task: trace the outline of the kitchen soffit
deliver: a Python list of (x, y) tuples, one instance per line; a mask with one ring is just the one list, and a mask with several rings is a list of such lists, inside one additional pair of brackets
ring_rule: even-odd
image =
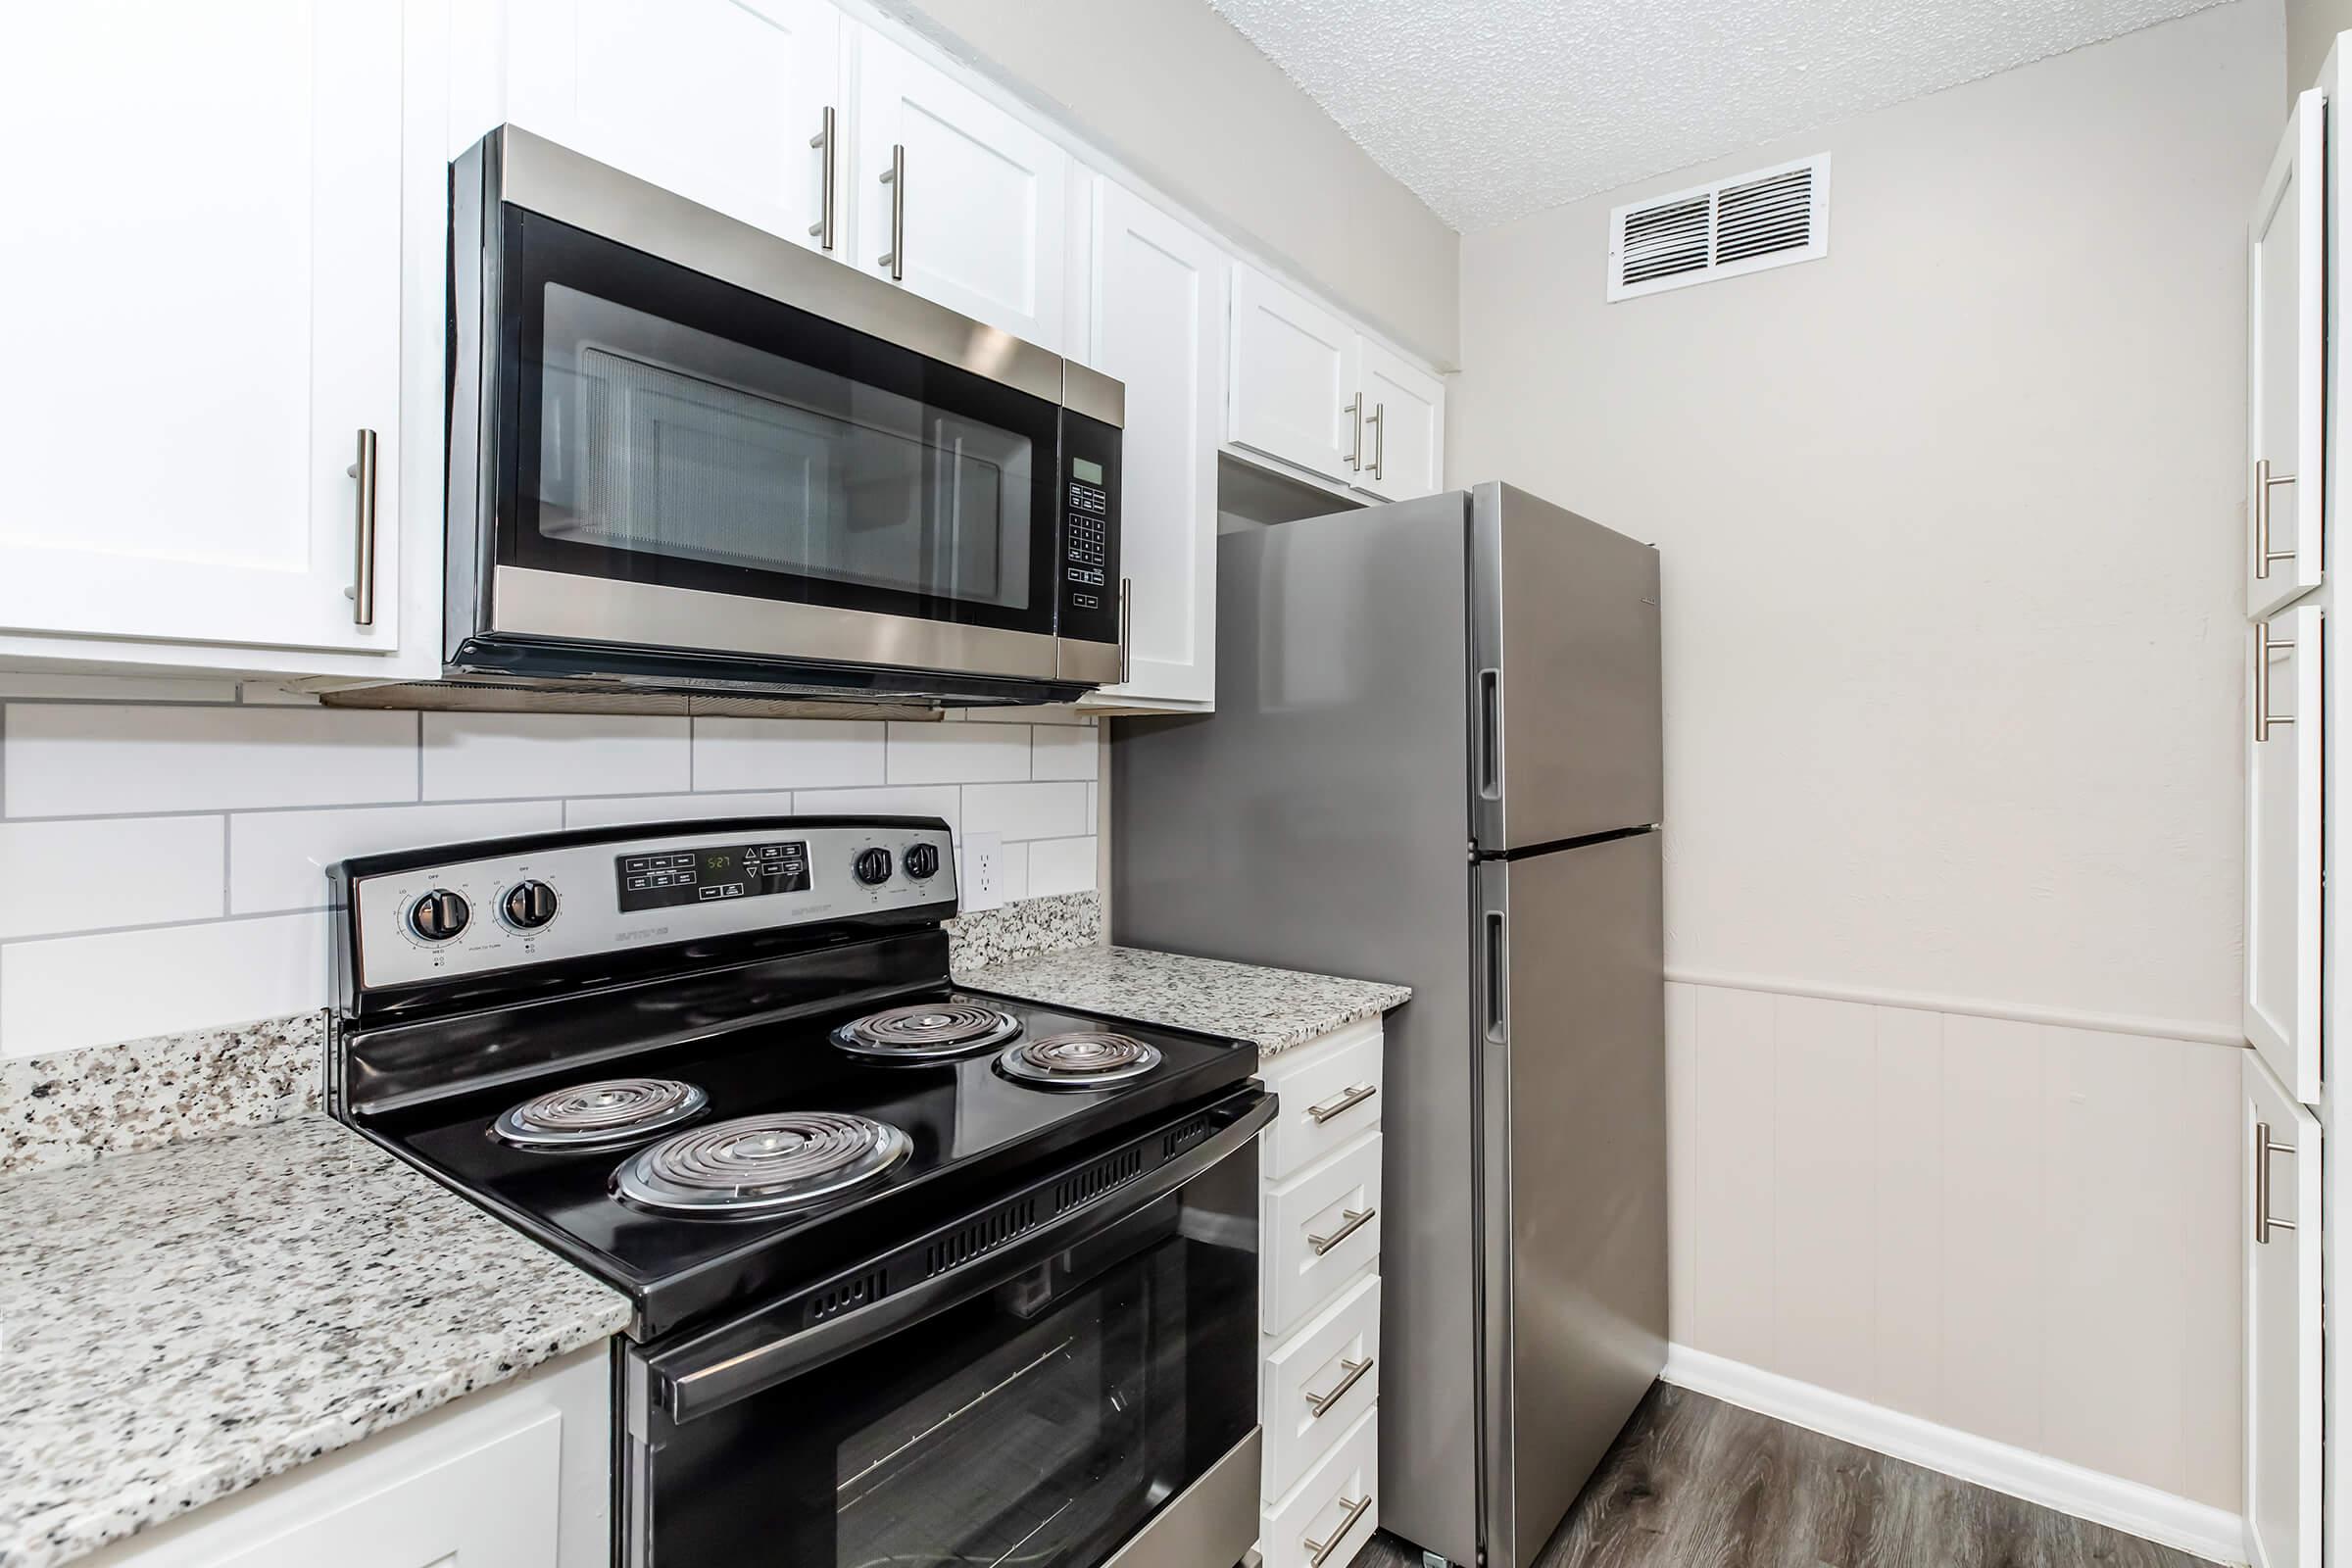
[(1393, 174), (1456, 229), (1468, 232), (2202, 10), (2216, 0), (1207, 0)]

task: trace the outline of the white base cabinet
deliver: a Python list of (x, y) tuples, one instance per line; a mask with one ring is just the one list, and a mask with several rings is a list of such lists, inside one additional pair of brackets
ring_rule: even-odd
[(2246, 1052), (2243, 1066), (2246, 1191), (2245, 1270), (2245, 1496), (2249, 1551), (2254, 1568), (2317, 1568), (2321, 1562), (2322, 1437), (2322, 1138), (2318, 1120), (2289, 1095), (2257, 1053)]
[(1379, 1236), (1381, 1024), (1371, 1019), (1272, 1057), (1260, 1075), (1281, 1102), (1277, 1119), (1262, 1136), (1260, 1419), (1264, 1437), (1260, 1552), (1269, 1568), (1322, 1568), (1348, 1562), (1378, 1525), (1377, 1470), (1380, 1328)]
[(85, 1559), (87, 1568), (608, 1568), (612, 1553), (610, 1500), (610, 1349), (601, 1344), (564, 1358), (528, 1376), (383, 1433)]

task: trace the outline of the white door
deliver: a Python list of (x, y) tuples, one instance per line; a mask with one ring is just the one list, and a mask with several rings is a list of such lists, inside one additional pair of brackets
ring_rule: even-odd
[(2243, 1023), (2246, 1036), (2290, 1094), (2300, 1102), (2318, 1103), (2323, 1069), (2320, 1026), (2322, 927), (2322, 639), (2325, 623), (2321, 609), (2304, 605), (2256, 623), (2249, 639), (2246, 932)]
[(2246, 1169), (2246, 1507), (2254, 1568), (2315, 1568), (2320, 1561), (2322, 1429), (2321, 1396), (2321, 1198), (2322, 1149), (2319, 1124), (2307, 1109), (2292, 1102), (2257, 1056), (2249, 1054), (2243, 1067)]
[(1218, 247), (1114, 182), (1097, 179), (1089, 365), (1125, 384), (1120, 549), (1123, 574), (1131, 581), (1129, 681), (1099, 694), (1109, 704), (1210, 704), (1215, 694), (1216, 430), (1223, 386), (1227, 262)]
[(838, 176), (842, 148), (824, 141), (828, 111), (840, 109), (839, 13), (821, 0), (514, 0), (510, 26), (509, 116), (514, 122), (616, 168), (797, 243), (840, 252), (839, 209), (826, 224), (827, 159)]
[(873, 32), (861, 29), (858, 36), (854, 263), (949, 308), (1048, 349), (1060, 350), (1069, 162), (1062, 149), (965, 86)]
[[(378, 536), (373, 624), (360, 625), (354, 599), (366, 502), (387, 533), (399, 514), (403, 17), (399, 0), (223, 0), (203, 4), (18, 7), (0, 62), (0, 138), (17, 153), (0, 166), (0, 206), (8, 213), (0, 287), (10, 300), (8, 374), (0, 380), (0, 443), (11, 490), (0, 518), (0, 630), (392, 652), (399, 599), (388, 538)], [(374, 431), (373, 497), (355, 475), (363, 430)]]
[(2308, 591), (2322, 580), (2325, 334), (2325, 101), (2317, 89), (2302, 93), (2264, 184), (2249, 232), (2249, 404), (2246, 600), (2248, 615), (2261, 615)]
[(1369, 339), (1361, 341), (1359, 382), (1367, 409), (1363, 466), (1350, 481), (1358, 488), (1392, 501), (1431, 494), (1440, 488), (1445, 397), (1443, 382)]
[(1338, 480), (1353, 480), (1363, 468), (1366, 452), (1357, 354), (1359, 334), (1337, 316), (1246, 266), (1234, 266), (1227, 440)]

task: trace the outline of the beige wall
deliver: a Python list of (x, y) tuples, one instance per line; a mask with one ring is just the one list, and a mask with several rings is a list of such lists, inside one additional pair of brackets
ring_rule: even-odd
[(2312, 86), (2337, 33), (2352, 28), (2352, 0), (2284, 0), (2286, 38), (2285, 87), (2290, 95)]
[(1388, 175), (1275, 66), (1200, 0), (873, 0), (1054, 111), (1092, 140), (1200, 216), (1288, 266), (1398, 341), (1446, 368), (1457, 362), (1458, 237), (1403, 186)]
[[(1463, 361), (1449, 404), (1454, 475), (1506, 478), (1662, 547), (1666, 572), (1669, 962), (1680, 970), (2160, 1020), (2165, 1034), (2235, 1034), (2239, 1010), (2241, 668), (2239, 599), (2245, 216), (2279, 125), (2280, 10), (2247, 0), (1465, 239)], [(1827, 260), (1611, 305), (1604, 301), (1605, 237), (1612, 204), (1826, 148), (1836, 160)]]

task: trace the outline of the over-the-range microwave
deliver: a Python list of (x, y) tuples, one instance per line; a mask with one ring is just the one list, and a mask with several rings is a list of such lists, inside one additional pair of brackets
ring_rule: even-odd
[(1116, 381), (860, 271), (512, 126), (501, 126), (453, 165), (445, 678), (545, 688), (912, 700), (952, 704), (1065, 701), (1121, 677), (1127, 596), (1118, 570), (1123, 387)]

